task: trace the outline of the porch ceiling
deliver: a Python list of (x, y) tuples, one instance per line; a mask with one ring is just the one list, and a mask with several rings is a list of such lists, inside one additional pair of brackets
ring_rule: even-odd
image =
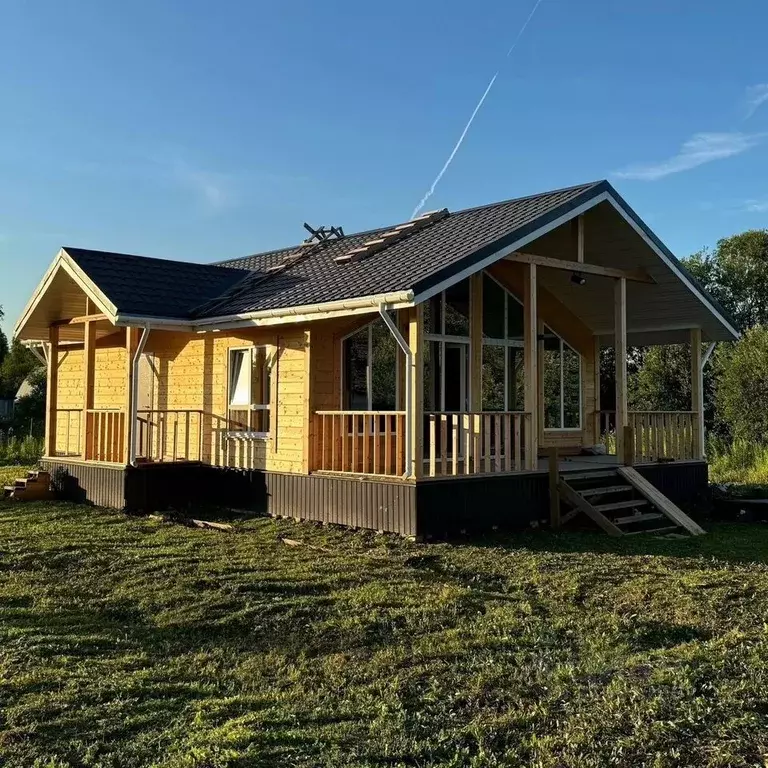
[[(87, 297), (83, 290), (67, 272), (61, 269), (53, 275), (50, 283), (34, 308), (25, 324), (21, 338), (28, 339), (49, 339), (49, 326), (54, 322), (80, 316), (87, 314)], [(84, 342), (84, 326), (80, 324), (59, 326), (59, 339), (61, 343)], [(114, 332), (116, 328), (107, 320), (98, 322), (96, 329), (97, 339)]]
[[(632, 345), (659, 344), (685, 342), (689, 340), (688, 328), (700, 326), (704, 339), (711, 341), (727, 341), (733, 338), (702, 302), (662, 260), (647, 243), (608, 202), (603, 202), (584, 214), (585, 262), (631, 270), (643, 269), (655, 280), (655, 284), (627, 281), (627, 317), (628, 343)], [(599, 336), (605, 345), (613, 344), (614, 310), (614, 279), (586, 274), (586, 282), (582, 287), (571, 282), (571, 272), (541, 267), (538, 280)], [(525, 246), (525, 253), (576, 261), (576, 239), (573, 224), (569, 222)]]

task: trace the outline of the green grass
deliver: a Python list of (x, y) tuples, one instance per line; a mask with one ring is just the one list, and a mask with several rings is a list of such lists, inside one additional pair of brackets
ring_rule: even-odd
[[(719, 526), (705, 537), (675, 541), (638, 537), (617, 541), (603, 535), (534, 533), (459, 544), (416, 545), (394, 538), (263, 519), (237, 523), (235, 532), (205, 531), (61, 503), (0, 504), (0, 762), (8, 766), (187, 766), (456, 766), (764, 766), (768, 740), (768, 526)], [(305, 542), (296, 548), (280, 542), (285, 535)]]
[(710, 464), (709, 472), (711, 481), (717, 483), (734, 483), (744, 485), (768, 486), (768, 446), (738, 439), (729, 444), (713, 439), (708, 442), (707, 451), (707, 457)]
[(12, 484), (17, 478), (24, 478), (30, 470), (34, 469), (34, 466), (24, 465), (11, 465), (9, 466), (0, 466), (0, 490), (6, 485)]

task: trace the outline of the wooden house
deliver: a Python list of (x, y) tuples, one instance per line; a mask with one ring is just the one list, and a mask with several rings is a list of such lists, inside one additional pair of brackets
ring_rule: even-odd
[[(269, 513), (417, 535), (483, 526), (525, 525), (550, 515), (547, 451), (558, 448), (560, 472), (615, 469), (629, 463), (659, 491), (683, 503), (706, 485), (702, 411), (702, 372), (709, 344), (739, 337), (732, 322), (610, 185), (602, 181), (455, 212), (441, 210), (389, 227), (351, 235), (336, 227), (315, 230), (298, 246), (214, 264), (189, 263), (65, 247), (58, 253), (17, 323), (14, 334), (43, 355), (49, 368), (45, 467), (64, 469), (82, 497), (97, 504), (148, 510), (203, 500), (264, 507)], [(685, 412), (638, 413), (627, 410), (627, 346), (680, 343), (690, 343), (692, 403)], [(616, 399), (614, 412), (601, 411), (598, 361), (602, 345), (616, 347)], [(616, 454), (589, 458), (579, 454), (601, 443), (606, 424), (615, 434)]]

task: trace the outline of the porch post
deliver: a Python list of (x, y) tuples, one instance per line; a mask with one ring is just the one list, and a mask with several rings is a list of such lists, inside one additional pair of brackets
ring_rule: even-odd
[(616, 400), (616, 458), (621, 461), (624, 455), (624, 428), (628, 423), (627, 386), (627, 347), (626, 298), (626, 278), (618, 278), (615, 283), (614, 297), (615, 327), (614, 331), (615, 341), (615, 378)]
[(58, 356), (59, 330), (58, 326), (50, 326), (49, 331), (49, 340), (46, 393), (45, 453), (48, 457), (56, 456), (57, 428)]
[(83, 388), (84, 392), (83, 401), (82, 423), (80, 435), (80, 455), (85, 460), (92, 459), (92, 430), (93, 420), (88, 411), (94, 407), (95, 345), (96, 338), (95, 331), (95, 323), (87, 320), (84, 324)]
[(138, 329), (126, 327), (125, 346), (126, 353), (125, 357), (126, 365), (125, 372), (126, 390), (124, 402), (124, 422), (122, 448), (122, 460), (127, 464), (130, 456), (130, 449), (134, 426), (131, 419), (132, 409), (132, 402), (134, 385), (132, 373), (134, 353), (137, 345), (137, 337)]
[(601, 362), (601, 344), (599, 335), (594, 337), (593, 364), (594, 410), (593, 425), (593, 441), (596, 446), (601, 443), (601, 393), (600, 389), (601, 377), (600, 360)]
[(482, 411), (482, 333), (483, 311), (483, 272), (478, 272), (470, 276), (470, 411), (478, 412)]
[(692, 458), (697, 459), (702, 459), (704, 454), (704, 436), (703, 372), (701, 346), (701, 328), (691, 328), (690, 333), (691, 363), (691, 409), (694, 413), (694, 422), (692, 432)]
[(524, 276), (524, 407), (526, 412), (530, 415), (525, 426), (525, 463), (526, 469), (535, 469), (537, 464), (538, 450), (539, 412), (538, 403), (538, 322), (537, 297), (537, 264), (532, 263), (527, 265)]
[(411, 400), (411, 423), (406, 425), (406, 429), (411, 429), (411, 449), (412, 450), (410, 473), (415, 480), (423, 475), (423, 361), (424, 357), (423, 340), (423, 303), (419, 303), (416, 307), (412, 308), (409, 317), (409, 335), (408, 342), (412, 355), (411, 370), (407, 373), (411, 378), (410, 396)]

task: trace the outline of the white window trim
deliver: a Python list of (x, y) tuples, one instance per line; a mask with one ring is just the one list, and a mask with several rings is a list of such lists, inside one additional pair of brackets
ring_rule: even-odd
[[(266, 353), (270, 393), (270, 402), (272, 395), (272, 378), (274, 346), (267, 344), (253, 344), (245, 346), (232, 346), (227, 349), (227, 418), (229, 422), (229, 413), (233, 410), (243, 410), (254, 411), (265, 410), (271, 412), (272, 403), (262, 404), (253, 404), (252, 367), (254, 363), (254, 354), (256, 349), (264, 349)], [(249, 380), (249, 398), (251, 402), (249, 406), (231, 406), (231, 365), (232, 353), (244, 351), (249, 353), (251, 372)], [(226, 437), (234, 439), (270, 439), (272, 432), (267, 432), (247, 430), (227, 430)], [(270, 417), (270, 430), (273, 421)]]
[[(366, 324), (345, 335), (341, 339), (339, 354), (340, 358), (341, 383), (339, 407), (341, 411), (351, 410), (345, 407), (346, 379), (346, 368), (344, 354), (346, 341), (366, 329), (368, 336), (367, 341), (366, 383), (367, 395), (366, 410), (373, 411), (372, 402), (372, 367), (371, 362), (373, 349), (372, 340), (372, 326), (382, 319), (378, 317)], [(403, 364), (402, 357), (402, 351), (396, 343), (395, 406), (392, 412), (402, 410), (397, 407), (400, 402), (400, 389), (401, 369)]]
[[(559, 427), (543, 427), (544, 432), (562, 433), (565, 432), (581, 432), (583, 429), (583, 420), (582, 416), (583, 404), (583, 395), (582, 391), (583, 387), (583, 366), (582, 355), (570, 345), (560, 336), (545, 324), (545, 335), (547, 331), (558, 339), (560, 347), (560, 423), (564, 425), (565, 417), (564, 378), (564, 346), (577, 355), (579, 366), (579, 385), (578, 389), (579, 395), (579, 400), (578, 413), (579, 419), (578, 426), (568, 427), (563, 426)], [(542, 425), (546, 410), (546, 405), (542, 399)], [(540, 375), (544, 375), (543, 369)]]

